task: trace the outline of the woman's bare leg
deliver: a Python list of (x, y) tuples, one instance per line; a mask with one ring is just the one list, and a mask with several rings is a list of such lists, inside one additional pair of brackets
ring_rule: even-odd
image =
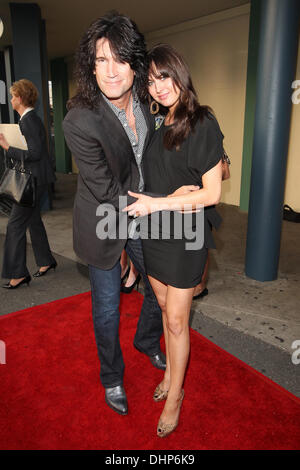
[(174, 424), (178, 418), (180, 410), (180, 400), (190, 349), (189, 324), (189, 317), (194, 288), (186, 289), (180, 289), (170, 286), (167, 287), (166, 312), (166, 320), (168, 343), (168, 353), (170, 365), (170, 383), (168, 397), (163, 411), (161, 415), (161, 420), (165, 423)]
[(168, 332), (167, 325), (166, 308), (167, 286), (163, 283), (156, 279), (150, 276), (148, 276), (151, 285), (158, 302), (162, 311), (162, 318), (164, 334), (165, 343), (166, 351), (166, 367), (163, 380), (160, 385), (161, 390), (165, 391), (169, 391), (170, 381), (170, 363), (168, 343)]
[(120, 260), (121, 270), (121, 279), (124, 276), (127, 271), (128, 267), (127, 260), (127, 254), (125, 250), (124, 248), (121, 254)]

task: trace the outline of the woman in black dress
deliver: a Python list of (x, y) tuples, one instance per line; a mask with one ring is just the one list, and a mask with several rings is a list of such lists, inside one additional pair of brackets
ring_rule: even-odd
[[(156, 194), (170, 194), (168, 197), (153, 197), (143, 194), (128, 192), (138, 200), (126, 208), (129, 214), (136, 217), (151, 214), (152, 227), (159, 226), (159, 239), (149, 238), (143, 240), (143, 248), (147, 273), (163, 313), (164, 332), (166, 348), (167, 366), (163, 380), (157, 387), (153, 397), (155, 401), (167, 400), (156, 430), (159, 437), (164, 437), (171, 433), (177, 426), (184, 393), (182, 388), (189, 354), (189, 317), (194, 288), (201, 280), (207, 257), (207, 250), (214, 247), (210, 225), (219, 218), (214, 208), (202, 211), (202, 220), (197, 209), (218, 204), (221, 194), (221, 160), (223, 153), (223, 136), (210, 108), (199, 105), (186, 64), (176, 51), (168, 45), (157, 45), (149, 53), (149, 76), (148, 91), (152, 98), (167, 112), (164, 122), (156, 132), (143, 158), (146, 191)], [(178, 235), (185, 222), (199, 236), (202, 229), (204, 242), (195, 249), (186, 248), (190, 236)], [(162, 214), (170, 216), (170, 230), (166, 230), (162, 221)], [(192, 191), (175, 190), (184, 185), (194, 185), (200, 189)], [(181, 216), (182, 222), (175, 225), (176, 214)], [(153, 222), (153, 215), (160, 219)], [(201, 227), (198, 220), (203, 222)], [(186, 207), (190, 213), (185, 212)]]
[(51, 252), (45, 228), (41, 216), (40, 206), (42, 197), (48, 190), (48, 185), (55, 181), (55, 176), (48, 152), (46, 133), (43, 123), (34, 110), (38, 97), (38, 91), (33, 83), (26, 79), (15, 81), (10, 89), (12, 97), (11, 102), (13, 109), (20, 115), (19, 126), (26, 141), (28, 150), (23, 150), (9, 145), (4, 135), (0, 133), (0, 145), (7, 151), (7, 157), (16, 163), (24, 159), (25, 169), (31, 172), (36, 181), (36, 202), (35, 207), (25, 207), (15, 203), (13, 204), (7, 227), (4, 250), (2, 277), (11, 280), (1, 287), (8, 289), (15, 289), (25, 284), (29, 285), (31, 278), (26, 263), (26, 230), (29, 229), (34, 254), (39, 270), (32, 276), (37, 277), (43, 276), (51, 269), (55, 269), (57, 264)]

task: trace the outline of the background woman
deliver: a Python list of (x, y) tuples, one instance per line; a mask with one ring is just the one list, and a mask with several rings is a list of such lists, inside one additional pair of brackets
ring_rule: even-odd
[(7, 152), (7, 157), (17, 162), (24, 158), (25, 168), (30, 171), (36, 179), (37, 189), (35, 208), (23, 207), (17, 204), (13, 204), (7, 228), (4, 250), (2, 277), (11, 281), (1, 287), (14, 289), (25, 283), (28, 285), (31, 280), (26, 264), (26, 229), (29, 228), (32, 245), (36, 262), (40, 269), (33, 276), (38, 277), (46, 274), (50, 268), (55, 268), (57, 264), (50, 250), (45, 228), (41, 218), (40, 207), (41, 198), (48, 188), (48, 184), (53, 183), (55, 179), (54, 171), (49, 159), (45, 129), (41, 120), (33, 110), (38, 97), (38, 92), (34, 84), (30, 80), (23, 79), (13, 83), (10, 90), (12, 97), (11, 101), (13, 109), (20, 115), (19, 127), (29, 147), (26, 151), (10, 146), (6, 140), (4, 135), (0, 133), (0, 144)]
[[(153, 198), (143, 194), (128, 192), (138, 200), (126, 208), (129, 215), (142, 216), (157, 211), (183, 211), (186, 204), (195, 209), (197, 205), (211, 206), (218, 203), (221, 195), (221, 160), (223, 153), (223, 135), (216, 120), (208, 107), (200, 106), (186, 65), (177, 52), (168, 45), (157, 45), (149, 53), (149, 77), (148, 90), (153, 99), (166, 110), (167, 114), (164, 122), (155, 134), (144, 155), (145, 191), (158, 194), (171, 194), (171, 196)], [(213, 248), (214, 244), (209, 223), (214, 224), (214, 216), (212, 207), (204, 216), (204, 244), (201, 249), (193, 250), (186, 249), (186, 238), (176, 239), (175, 232), (171, 233), (169, 239), (152, 239), (142, 240), (147, 273), (163, 313), (164, 332), (166, 348), (167, 366), (163, 380), (157, 387), (154, 394), (155, 402), (167, 399), (157, 427), (157, 436), (164, 437), (171, 433), (177, 426), (184, 393), (182, 388), (189, 354), (189, 314), (195, 286), (200, 283), (206, 262), (208, 248)], [(175, 189), (184, 185), (198, 185), (200, 189), (183, 194)], [(196, 223), (196, 219), (192, 219), (192, 229)], [(193, 213), (192, 218), (198, 215)]]

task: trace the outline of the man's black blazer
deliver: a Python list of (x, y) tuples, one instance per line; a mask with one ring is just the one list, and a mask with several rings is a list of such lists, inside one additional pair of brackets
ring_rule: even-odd
[[(73, 155), (79, 170), (77, 189), (74, 205), (73, 220), (73, 233), (74, 249), (77, 255), (88, 264), (103, 269), (111, 269), (117, 262), (126, 242), (127, 237), (118, 238), (119, 220), (119, 213), (124, 219), (125, 215), (119, 211), (119, 196), (127, 196), (127, 190), (138, 191), (139, 173), (132, 147), (124, 128), (117, 117), (101, 96), (98, 107), (94, 110), (76, 107), (71, 109), (67, 114), (63, 122), (63, 129), (67, 143)], [(116, 239), (98, 237), (96, 232), (98, 224), (108, 216), (103, 213), (106, 204), (111, 204), (116, 210)], [(154, 118), (150, 114), (148, 106), (141, 104), (142, 110), (148, 127), (148, 131), (144, 147), (145, 149), (155, 130)]]
[(22, 155), (24, 159), (26, 169), (31, 171), (34, 176), (36, 177), (37, 185), (44, 185), (49, 184), (55, 181), (55, 176), (48, 152), (46, 134), (44, 126), (41, 120), (34, 110), (31, 110), (20, 120), (19, 125), (21, 131), (24, 136), (29, 150), (25, 151), (14, 147), (8, 147), (7, 156), (17, 161), (21, 161)]

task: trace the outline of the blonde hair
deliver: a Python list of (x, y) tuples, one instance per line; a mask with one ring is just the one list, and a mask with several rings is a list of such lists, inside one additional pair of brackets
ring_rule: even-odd
[(22, 100), (23, 105), (27, 107), (34, 107), (37, 101), (38, 97), (38, 91), (35, 85), (30, 81), (26, 79), (21, 79), (21, 80), (14, 82), (10, 88), (10, 93), (15, 95), (21, 98)]

